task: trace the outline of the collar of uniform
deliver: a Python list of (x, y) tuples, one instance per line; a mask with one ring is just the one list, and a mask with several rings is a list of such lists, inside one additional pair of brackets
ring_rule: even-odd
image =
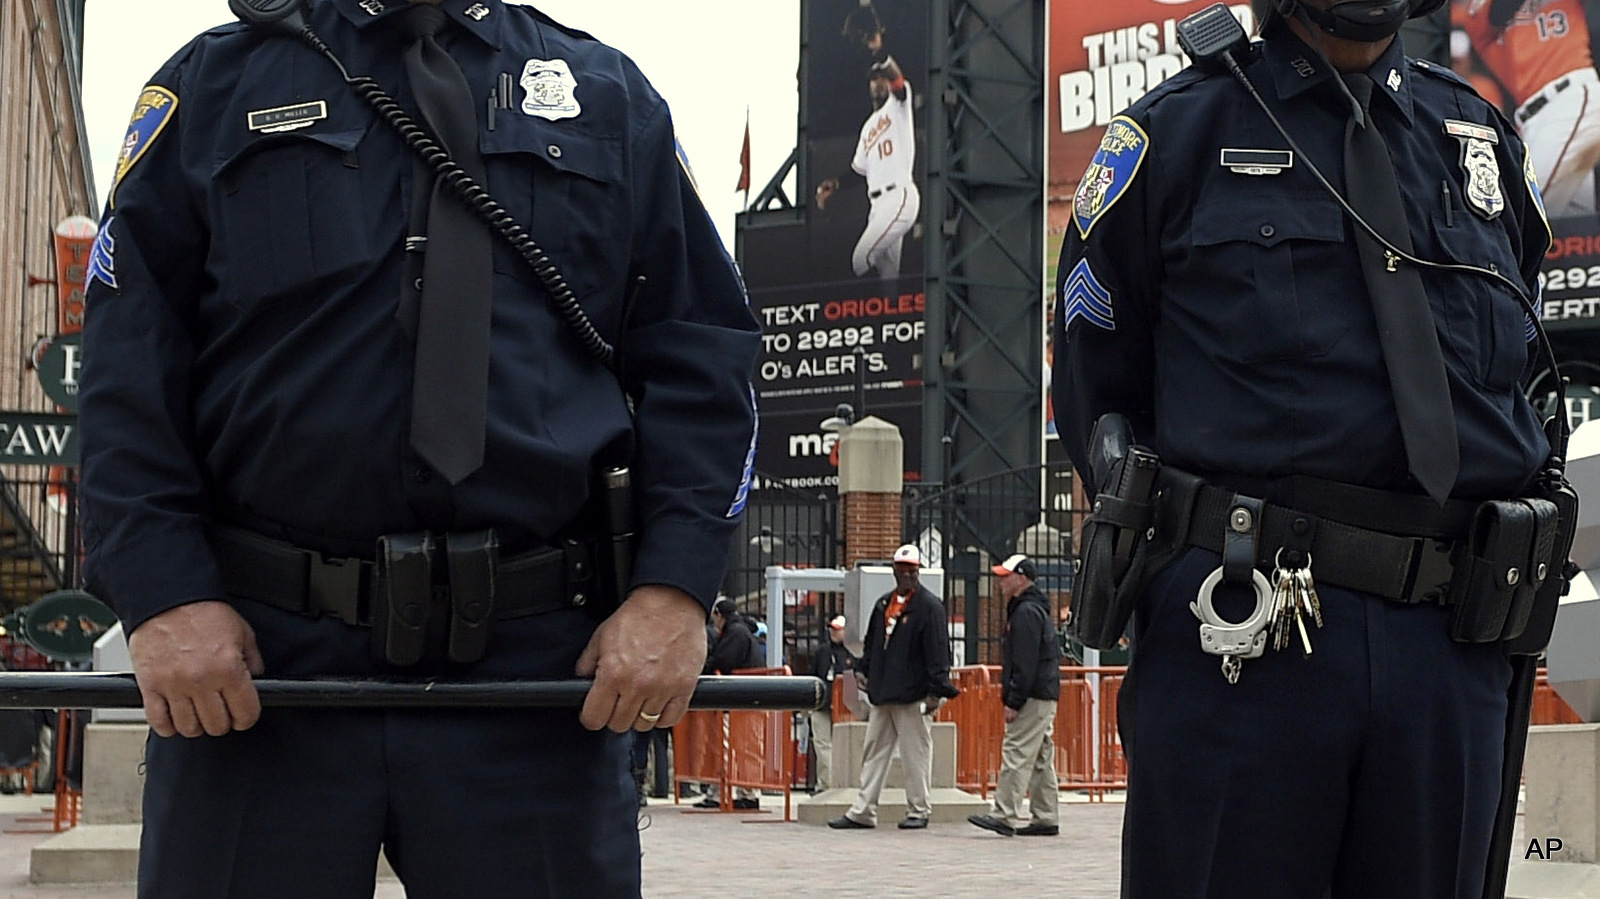
[[(507, 14), (502, 0), (444, 0), (439, 5), (458, 26), (471, 33), (496, 50), (503, 49), (503, 20)], [(331, 0), (334, 6), (359, 30), (396, 14), (409, 5), (409, 0)]]
[[(1264, 41), (1263, 56), (1279, 97), (1287, 101), (1333, 79), (1337, 75), (1324, 58), (1288, 28), (1275, 29)], [(1410, 73), (1398, 38), (1396, 38), (1367, 72), (1377, 86), (1373, 95), (1386, 97), (1410, 125), (1413, 119), (1413, 108)], [(1391, 72), (1395, 78), (1391, 87)]]

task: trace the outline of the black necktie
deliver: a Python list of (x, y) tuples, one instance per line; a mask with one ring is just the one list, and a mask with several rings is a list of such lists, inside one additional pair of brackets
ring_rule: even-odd
[[(1415, 267), (1401, 262), (1356, 226), (1356, 239), (1362, 268), (1376, 316), (1382, 353), (1393, 393), (1410, 472), (1431, 498), (1443, 505), (1454, 486), (1459, 469), (1459, 449), (1452, 402), (1434, 320), (1421, 279)], [(1406, 254), (1413, 251), (1404, 207), (1388, 149), (1369, 113), (1374, 82), (1363, 73), (1342, 76), (1361, 107), (1361, 116), (1350, 119), (1345, 136), (1346, 196), (1352, 207), (1375, 229)]]
[[(435, 182), (428, 210), (421, 304), (418, 310), (410, 442), (417, 454), (454, 485), (482, 466), (484, 452), (492, 287), (492, 243), (485, 226), (443, 183)], [(436, 5), (415, 2), (401, 16), (402, 25), (415, 39), (405, 52), (406, 71), (421, 117), (454, 160), (480, 185), (486, 183), (484, 162), (479, 152), (475, 101), (462, 71), (433, 37), (449, 20)]]

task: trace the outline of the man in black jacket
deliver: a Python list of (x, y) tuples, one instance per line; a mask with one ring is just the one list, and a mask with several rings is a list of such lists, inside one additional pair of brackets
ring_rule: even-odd
[(810, 713), (810, 731), (816, 759), (816, 789), (825, 790), (832, 786), (832, 736), (834, 683), (837, 676), (856, 669), (857, 661), (844, 642), (847, 619), (841, 614), (830, 621), (828, 629), (829, 644), (818, 649), (814, 655), (811, 674), (825, 682), (827, 699), (824, 705)]
[(879, 599), (869, 617), (863, 655), (857, 665), (857, 676), (873, 706), (863, 747), (862, 789), (849, 811), (828, 823), (833, 829), (875, 828), (877, 805), (894, 751), (898, 746), (904, 768), (907, 814), (899, 829), (925, 829), (932, 811), (928, 798), (931, 767), (931, 719), (946, 700), (960, 694), (949, 678), (950, 659), (948, 624), (942, 602), (919, 583), (921, 555), (916, 546), (908, 544), (898, 548), (892, 557), (896, 588)]
[[(1008, 599), (1006, 632), (1003, 646), (1002, 695), (1006, 731), (1002, 748), (1002, 766), (995, 797), (996, 815), (969, 815), (970, 823), (1004, 835), (1053, 836), (1059, 833), (1057, 813), (1058, 781), (1054, 760), (1053, 730), (1059, 695), (1059, 648), (1047, 598), (1036, 585), (1038, 574), (1035, 562), (1019, 553), (992, 567), (1002, 596)], [(1031, 821), (1024, 826), (1018, 814), (1025, 789), (1030, 800)]]
[[(705, 664), (704, 673), (726, 675), (742, 669), (764, 667), (765, 661), (751, 627), (732, 599), (721, 597), (713, 604), (711, 619), (717, 634)], [(759, 800), (755, 791), (742, 787), (735, 787), (732, 808), (736, 810), (751, 810), (759, 808)], [(705, 798), (694, 804), (696, 808), (721, 808), (720, 787), (716, 784), (710, 784)], [(724, 741), (729, 740), (729, 721), (724, 715), (722, 723)]]

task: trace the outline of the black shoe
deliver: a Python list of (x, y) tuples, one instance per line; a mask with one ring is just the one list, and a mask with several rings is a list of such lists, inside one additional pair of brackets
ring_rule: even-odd
[(906, 830), (921, 829), (927, 828), (929, 822), (927, 817), (914, 817), (908, 816), (897, 825), (898, 829)]
[(984, 829), (1009, 837), (1014, 836), (1018, 831), (1002, 820), (991, 815), (979, 814), (968, 815), (967, 820), (972, 824)]
[(1055, 824), (1041, 824), (1031, 823), (1015, 830), (1016, 835), (1027, 836), (1057, 836), (1059, 833), (1059, 826)]
[(721, 807), (718, 799), (708, 796), (693, 804), (693, 808), (708, 809), (716, 809)]
[(862, 823), (848, 817), (848, 815), (843, 815), (839, 817), (828, 821), (828, 827), (835, 829), (871, 829), (876, 828), (874, 824)]
[(759, 800), (751, 798), (737, 798), (733, 800), (732, 807), (737, 810), (750, 810), (759, 809)]

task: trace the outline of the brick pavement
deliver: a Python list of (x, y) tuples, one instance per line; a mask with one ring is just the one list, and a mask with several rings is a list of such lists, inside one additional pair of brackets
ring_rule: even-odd
[[(1063, 832), (1058, 838), (1004, 838), (965, 824), (935, 824), (925, 831), (898, 831), (892, 817), (874, 831), (833, 831), (823, 827), (783, 822), (781, 799), (764, 796), (764, 812), (731, 814), (696, 811), (658, 799), (641, 820), (646, 898), (723, 896), (960, 897), (988, 894), (1009, 881), (1022, 893), (1072, 899), (1116, 899), (1121, 803), (1073, 803), (1074, 794), (1064, 794), (1061, 809)], [(49, 797), (0, 797), (0, 899), (134, 899), (131, 885), (46, 887), (28, 884), (29, 852), (50, 833), (14, 833), (18, 830), (49, 831)], [(374, 899), (404, 899), (404, 891), (396, 881), (379, 882)]]

